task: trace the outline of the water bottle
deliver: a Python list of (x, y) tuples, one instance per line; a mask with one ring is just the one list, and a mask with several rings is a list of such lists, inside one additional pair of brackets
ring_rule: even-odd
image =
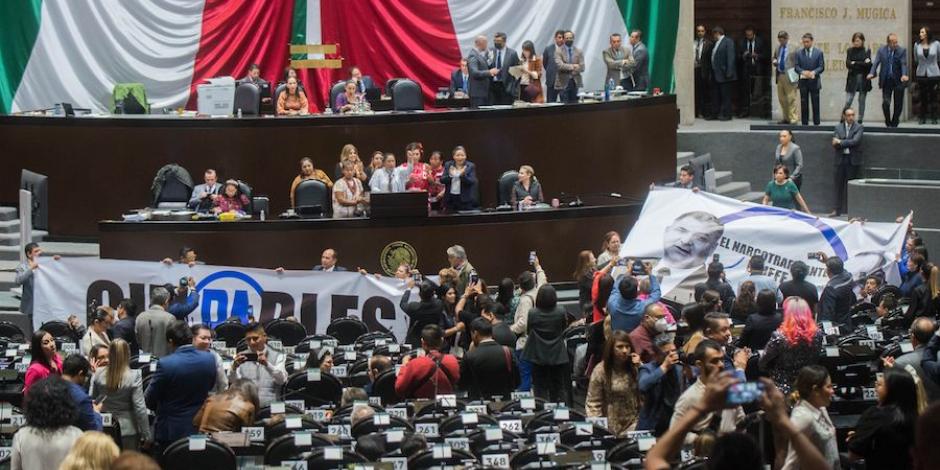
[(239, 108), (237, 110), (237, 118), (241, 119), (242, 117), (242, 110), (243, 109)]
[(260, 212), (260, 219), (261, 221), (265, 221), (266, 219), (265, 210), (262, 209)]
[(606, 101), (610, 101), (611, 99), (611, 93), (615, 88), (614, 80), (613, 79), (609, 79), (605, 87), (605, 91), (604, 100)]

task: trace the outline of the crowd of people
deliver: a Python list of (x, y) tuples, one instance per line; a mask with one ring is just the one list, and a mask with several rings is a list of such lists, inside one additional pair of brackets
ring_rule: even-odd
[[(422, 400), (454, 393), (471, 400), (498, 397), (509, 401), (517, 390), (548, 402), (578, 407), (578, 388), (584, 393), (584, 416), (606, 418), (605, 427), (616, 437), (642, 430), (659, 439), (646, 456), (646, 468), (667, 468), (682, 449), (716, 464), (740, 457), (745, 463), (734, 468), (763, 468), (762, 457), (778, 468), (849, 468), (858, 460), (873, 468), (925, 468), (914, 445), (915, 425), (931, 433), (938, 413), (928, 405), (940, 396), (940, 347), (936, 319), (940, 306), (940, 269), (930, 263), (924, 241), (911, 231), (901, 254), (902, 284), (894, 287), (876, 273), (854, 281), (839, 257), (821, 257), (830, 280), (821, 291), (805, 280), (809, 269), (802, 261), (790, 266), (790, 280), (780, 283), (766, 273), (763, 257), (755, 256), (748, 261), (748, 276), (734, 289), (725, 279), (724, 266), (716, 260), (707, 265), (707, 280), (695, 286), (693, 303), (681, 305), (664, 300), (653, 262), (620, 258), (620, 235), (606, 233), (599, 253), (583, 251), (572, 276), (580, 294), (574, 311), (562, 305), (537, 256), (517, 279), (502, 279), (493, 290), (474, 268), (464, 248), (456, 244), (446, 251), (448, 263), (435, 280), (417, 277), (406, 265), (399, 268), (404, 292), (399, 303), (410, 324), (401, 342), (420, 350), (420, 354), (373, 355), (368, 361), (370, 383), (362, 390), (347, 387), (343, 395), (367, 397), (377, 376), (396, 368), (394, 390), (400, 400)], [(52, 468), (76, 460), (119, 456), (112, 443), (100, 438), (103, 412), (121, 424), (121, 450), (148, 452), (158, 460), (168, 445), (195, 432), (236, 431), (255, 422), (255, 412), (280, 400), (288, 379), (288, 353), (270, 344), (264, 323), (249, 323), (242, 346), (228, 363), (210, 347), (214, 332), (206, 325), (186, 323), (184, 310), (171, 313), (171, 303), (197, 304), (185, 287), (193, 281), (183, 278), (179, 289), (158, 286), (151, 291), (149, 308), (141, 314), (130, 300), (121, 301), (115, 310), (103, 305), (90, 314), (86, 327), (73, 322), (80, 345), (74, 354), (60, 354), (53, 336), (40, 328), (31, 337), (24, 385), (26, 425), (13, 437), (13, 468)], [(912, 347), (884, 357), (875, 385), (875, 404), (863, 411), (841, 454), (835, 426), (827, 411), (837, 393), (832, 370), (821, 365), (832, 324), (852, 332), (860, 312), (870, 311), (875, 327), (904, 328)], [(773, 444), (759, 443), (745, 431), (747, 413), (760, 407), (772, 429)], [(329, 374), (334, 367), (332, 347), (311, 347), (304, 368)], [(326, 250), (321, 272), (345, 271), (332, 250)], [(146, 388), (132, 358), (139, 362), (157, 362)], [(571, 351), (568, 342), (571, 329), (582, 329), (586, 342)], [(194, 251), (186, 248), (179, 263), (198, 263)]]
[[(719, 25), (709, 29), (704, 25), (697, 25), (694, 37), (696, 114), (707, 119), (731, 120), (732, 116), (732, 98), (734, 83), (739, 85), (739, 117), (749, 117), (753, 102), (763, 100), (766, 93), (755, 78), (770, 76), (776, 85), (782, 118), (779, 123), (809, 125), (812, 112), (812, 124), (820, 125), (820, 92), (825, 65), (824, 51), (815, 45), (813, 33), (804, 33), (797, 44), (791, 44), (788, 31), (778, 31), (776, 46), (772, 46), (757, 34), (753, 26), (746, 26), (741, 40), (735, 43)], [(940, 82), (940, 41), (935, 40), (929, 27), (924, 25), (916, 30), (915, 39), (910, 52), (898, 42), (898, 34), (892, 33), (885, 38), (885, 43), (875, 51), (866, 46), (865, 33), (854, 32), (845, 53), (846, 76), (844, 108), (856, 107), (859, 125), (864, 122), (867, 94), (872, 91), (875, 79), (882, 92), (882, 110), (886, 127), (898, 127), (904, 104), (905, 89), (914, 84), (917, 90), (920, 124), (937, 124), (937, 87)]]
[[(314, 166), (313, 160), (307, 156), (300, 160), (298, 173), (290, 184), (289, 196), (292, 208), (297, 209), (297, 191), (304, 181), (312, 180), (322, 183), (330, 193), (332, 212), (333, 218), (347, 218), (365, 215), (369, 211), (370, 195), (383, 193), (426, 192), (430, 211), (451, 212), (476, 210), (480, 208), (477, 168), (469, 159), (467, 149), (462, 146), (455, 147), (446, 162), (441, 151), (432, 151), (426, 162), (424, 147), (420, 142), (412, 142), (405, 147), (405, 160), (399, 164), (394, 153), (375, 150), (367, 164), (363, 162), (356, 147), (350, 143), (343, 147), (332, 177), (323, 170)], [(204, 182), (194, 186), (187, 207), (200, 212), (218, 214), (232, 213), (243, 215), (249, 213), (250, 202), (239, 180), (230, 179), (221, 184), (214, 168), (204, 171)], [(546, 203), (542, 187), (535, 175), (535, 169), (529, 165), (521, 165), (504, 204), (522, 210)]]

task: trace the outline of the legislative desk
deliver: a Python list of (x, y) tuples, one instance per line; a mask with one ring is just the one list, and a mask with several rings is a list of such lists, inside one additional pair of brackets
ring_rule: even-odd
[[(361, 159), (368, 161), (373, 150), (392, 151), (402, 162), (408, 142), (422, 141), (426, 159), (432, 150), (441, 150), (448, 160), (455, 145), (465, 146), (469, 160), (476, 164), (482, 207), (495, 207), (497, 179), (505, 171), (526, 164), (533, 166), (548, 200), (563, 193), (573, 196), (611, 191), (639, 199), (651, 182), (675, 178), (677, 109), (674, 95), (652, 97), (611, 102), (470, 110), (434, 110), (352, 116), (329, 115), (293, 117), (192, 118), (169, 115), (85, 117), (0, 116), (0, 204), (15, 204), (22, 167), (49, 176), (49, 233), (55, 237), (97, 237), (97, 221), (118, 217), (127, 208), (148, 206), (151, 202), (150, 186), (158, 169), (168, 163), (177, 163), (189, 170), (195, 183), (201, 183), (204, 169), (215, 168), (221, 179), (238, 178), (253, 186), (255, 195), (267, 195), (271, 201), (271, 213), (280, 213), (289, 206), (289, 190), (301, 157), (308, 156), (332, 177), (344, 143), (357, 145)], [(589, 246), (598, 249), (596, 240)]]
[(455, 243), (466, 247), (471, 262), (486, 281), (493, 285), (503, 277), (515, 277), (528, 267), (528, 252), (536, 251), (550, 279), (570, 282), (579, 251), (586, 249), (599, 250), (603, 233), (613, 229), (623, 234), (635, 221), (642, 206), (637, 203), (511, 212), (495, 212), (386, 219), (360, 219), (253, 220), (233, 222), (201, 221), (173, 222), (141, 222), (103, 221), (99, 223), (100, 256), (106, 258), (156, 261), (168, 257), (175, 257), (182, 245), (194, 247), (200, 260), (209, 264), (296, 269), (309, 269), (320, 263), (321, 252), (326, 248), (335, 248), (339, 254), (339, 264), (350, 269), (361, 267), (371, 272), (386, 272), (382, 265), (393, 270), (401, 262), (413, 263), (425, 274), (434, 274), (447, 264), (446, 249)]

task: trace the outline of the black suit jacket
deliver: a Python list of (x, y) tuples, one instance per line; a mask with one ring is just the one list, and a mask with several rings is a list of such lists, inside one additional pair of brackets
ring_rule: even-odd
[(440, 300), (433, 298), (430, 301), (408, 302), (412, 291), (406, 290), (400, 302), (400, 308), (409, 316), (409, 327), (405, 342), (414, 345), (420, 344), (420, 335), (423, 328), (428, 325), (440, 325), (442, 318), (444, 308), (443, 304)]
[(548, 88), (553, 88), (557, 72), (557, 66), (554, 59), (557, 46), (554, 43), (550, 44), (543, 50), (542, 57), (543, 66), (545, 70), (545, 79), (543, 83), (547, 84)]
[(116, 323), (111, 330), (111, 338), (114, 339), (120, 338), (126, 341), (133, 352), (139, 350), (139, 346), (137, 343), (135, 331), (135, 317), (128, 315)]
[[(846, 132), (846, 126), (842, 123), (836, 124), (834, 131), (833, 137), (840, 139), (840, 143), (835, 150), (836, 154), (835, 165), (839, 164), (844, 154), (850, 156), (851, 165), (857, 166), (862, 164), (862, 140), (864, 132), (863, 125), (856, 122), (848, 127), (848, 132)], [(848, 155), (843, 151), (848, 150)]]
[(736, 296), (732, 287), (726, 282), (719, 280), (716, 283), (711, 280), (697, 284), (694, 289), (694, 300), (699, 301), (706, 290), (716, 290), (719, 294), (722, 305), (722, 311), (726, 312), (730, 312)]
[(360, 82), (357, 85), (357, 93), (365, 93), (365, 90), (372, 88), (376, 88), (375, 84), (371, 76), (363, 75)]
[[(334, 271), (332, 272), (348, 272), (348, 269), (344, 267), (338, 265), (334, 267)], [(312, 270), (315, 271), (323, 271), (325, 266), (321, 265), (315, 265)]]
[(808, 303), (811, 310), (815, 311), (815, 308), (818, 302), (818, 292), (816, 286), (806, 281), (797, 281), (791, 279), (780, 284), (779, 289), (784, 299), (788, 297), (795, 296), (800, 297)]
[(752, 74), (763, 70), (763, 66), (766, 62), (769, 55), (769, 51), (761, 38), (755, 35), (754, 40), (754, 55), (757, 59), (753, 61), (748, 57), (747, 43), (749, 41), (745, 38), (740, 41), (738, 47), (738, 55), (742, 65), (742, 69)]
[(824, 321), (828, 320), (833, 322), (846, 324), (851, 329), (852, 327), (850, 310), (856, 299), (853, 289), (852, 275), (848, 272), (844, 272), (831, 278), (824, 289), (820, 297), (818, 313), (817, 317), (819, 321)]
[(757, 313), (749, 315), (746, 320), (744, 329), (736, 344), (740, 348), (746, 347), (750, 348), (754, 351), (764, 349), (767, 343), (770, 339), (774, 331), (776, 331), (782, 322), (782, 313), (776, 312), (772, 315), (765, 315)]
[[(509, 74), (509, 68), (520, 64), (520, 60), (517, 52), (508, 46), (503, 48), (501, 59), (501, 66), (497, 75), (494, 79), (498, 79), (505, 89), (510, 95), (515, 96), (518, 92), (519, 81)], [(495, 47), (492, 51), (492, 60), (491, 67), (496, 68), (496, 51)]]
[(460, 388), (468, 391), (469, 399), (490, 399), (494, 396), (502, 396), (506, 400), (519, 385), (519, 375), (517, 366), (511, 349), (492, 341), (485, 341), (468, 353), (464, 358), (461, 364), (460, 379)]
[(714, 56), (711, 62), (712, 76), (715, 81), (721, 83), (729, 82), (737, 80), (737, 68), (735, 51), (735, 47), (732, 38), (725, 36), (716, 46), (711, 48), (710, 55), (713, 51)]

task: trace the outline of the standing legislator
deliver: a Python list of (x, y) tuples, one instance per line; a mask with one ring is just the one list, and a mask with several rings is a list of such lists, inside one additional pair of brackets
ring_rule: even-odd
[(798, 120), (796, 101), (796, 89), (793, 82), (789, 79), (789, 70), (794, 68), (794, 52), (788, 43), (789, 35), (786, 31), (780, 31), (777, 36), (779, 45), (774, 54), (773, 59), (778, 95), (778, 99), (781, 109), (782, 118), (779, 124), (795, 124)]
[(629, 48), (622, 47), (622, 37), (619, 33), (610, 34), (610, 48), (606, 49), (602, 52), (602, 56), (607, 68), (607, 73), (605, 79), (605, 85), (613, 79), (615, 86), (620, 85), (626, 90), (628, 90), (627, 82), (631, 82), (632, 71), (636, 64)]
[(491, 104), (491, 85), (493, 78), (499, 71), (489, 66), (490, 62), (488, 57), (487, 40), (486, 36), (476, 36), (474, 43), (474, 47), (471, 51), (468, 57), (468, 67), (470, 74), (469, 94), (470, 96), (471, 107), (487, 106)]
[(545, 82), (547, 93), (547, 102), (552, 103), (556, 102), (558, 97), (558, 92), (555, 90), (554, 85), (557, 75), (557, 67), (555, 63), (555, 53), (564, 46), (564, 30), (557, 30), (554, 35), (552, 44), (548, 45), (544, 50), (542, 54), (543, 63), (545, 70)]
[(715, 109), (714, 114), (719, 120), (726, 121), (731, 120), (732, 108), (731, 99), (732, 85), (737, 79), (735, 56), (735, 47), (732, 40), (725, 36), (723, 28), (715, 26), (712, 30), (715, 42), (711, 52), (711, 62), (713, 86), (712, 99)]
[(564, 103), (576, 103), (578, 99), (577, 94), (579, 89), (583, 86), (582, 77), (585, 63), (583, 53), (579, 48), (574, 47), (574, 33), (571, 31), (566, 31), (564, 35), (564, 45), (556, 50), (554, 61), (557, 69), (557, 74), (554, 87)]
[(632, 86), (629, 91), (642, 91), (649, 89), (649, 56), (647, 46), (641, 41), (643, 33), (639, 30), (633, 30), (630, 34), (630, 41), (635, 66), (631, 75), (632, 81)]
[(761, 98), (762, 90), (756, 81), (756, 77), (764, 75), (763, 65), (765, 60), (765, 47), (756, 34), (753, 26), (747, 25), (744, 30), (745, 36), (741, 43), (740, 51), (742, 67), (742, 88), (741, 111), (739, 117), (748, 117), (750, 113), (751, 102), (755, 94), (755, 86), (757, 87), (758, 99)]
[(805, 33), (802, 37), (803, 49), (798, 52), (795, 62), (795, 71), (799, 76), (799, 86), (801, 101), (801, 121), (804, 126), (808, 125), (809, 119), (809, 106), (812, 105), (813, 117), (813, 122), (817, 127), (820, 123), (820, 92), (822, 84), (821, 75), (825, 69), (824, 53), (819, 49), (814, 47), (814, 39), (811, 33)]
[(519, 81), (509, 73), (509, 68), (520, 64), (518, 53), (513, 49), (506, 45), (507, 35), (502, 32), (498, 32), (493, 36), (494, 48), (491, 52), (493, 62), (490, 67), (498, 72), (493, 76), (492, 87), (493, 103), (499, 105), (511, 105), (518, 95), (519, 89)]
[(709, 104), (708, 93), (708, 88), (710, 68), (707, 64), (708, 52), (711, 44), (706, 37), (706, 29), (704, 25), (697, 25), (695, 31), (694, 49), (695, 57), (694, 61), (695, 81), (695, 102), (696, 116), (705, 116), (709, 113), (708, 109)]
[(852, 108), (844, 108), (842, 116), (842, 122), (836, 125), (833, 136), (832, 143), (835, 150), (835, 177), (836, 197), (835, 208), (829, 216), (834, 216), (847, 213), (847, 187), (848, 181), (855, 178), (861, 165), (862, 155), (861, 144), (864, 130), (862, 125), (857, 122), (855, 112)]
[[(882, 90), (883, 99), (882, 104), (886, 127), (898, 127), (900, 116), (903, 110), (904, 90), (909, 81), (908, 68), (908, 62), (906, 49), (898, 45), (898, 38), (896, 34), (892, 33), (887, 36), (887, 44), (879, 49), (872, 64), (868, 78), (873, 79), (876, 74), (879, 78), (879, 85)], [(891, 107), (892, 95), (894, 104), (894, 111), (891, 115)]]

